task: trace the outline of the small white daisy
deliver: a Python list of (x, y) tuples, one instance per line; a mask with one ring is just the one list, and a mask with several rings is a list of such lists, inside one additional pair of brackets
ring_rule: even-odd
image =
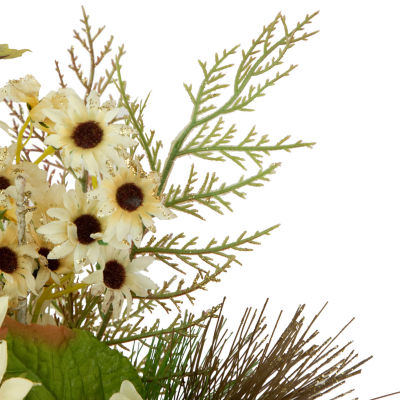
[(84, 279), (83, 283), (92, 284), (91, 292), (96, 295), (105, 293), (103, 304), (103, 310), (107, 311), (110, 305), (113, 304), (113, 317), (117, 318), (120, 314), (124, 298), (127, 300), (127, 310), (131, 309), (132, 299), (131, 291), (137, 296), (144, 297), (148, 295), (148, 290), (153, 290), (157, 289), (157, 285), (149, 278), (141, 273), (141, 271), (146, 271), (148, 267), (154, 259), (149, 256), (139, 257), (130, 261), (128, 251), (117, 250), (107, 246), (104, 258), (100, 263), (101, 269), (94, 272)]

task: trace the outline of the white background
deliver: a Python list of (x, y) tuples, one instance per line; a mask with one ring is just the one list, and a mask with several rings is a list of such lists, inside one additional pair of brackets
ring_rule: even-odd
[[(188, 120), (191, 106), (181, 82), (198, 82), (201, 74), (196, 59), (211, 60), (215, 52), (239, 43), (245, 46), (257, 35), (263, 25), (270, 22), (279, 10), (286, 14), (289, 25), (293, 25), (307, 13), (322, 11), (311, 28), (321, 32), (308, 42), (297, 45), (289, 57), (289, 61), (299, 64), (299, 68), (269, 91), (256, 105), (257, 113), (236, 116), (246, 130), (256, 123), (259, 132), (270, 134), (272, 142), (292, 133), (294, 139), (318, 142), (313, 150), (303, 149), (275, 156), (284, 163), (266, 187), (252, 190), (246, 200), (233, 199), (234, 212), (204, 223), (185, 218), (174, 221), (173, 230), (203, 235), (205, 241), (211, 234), (223, 239), (225, 234), (237, 235), (244, 230), (252, 231), (281, 223), (280, 227), (252, 253), (242, 254), (243, 267), (236, 267), (223, 277), (222, 283), (211, 286), (208, 294), (199, 294), (200, 310), (228, 296), (227, 314), (234, 319), (247, 305), (261, 306), (266, 297), (270, 297), (269, 314), (272, 323), (281, 308), (289, 318), (299, 304), (307, 303), (306, 314), (310, 319), (327, 300), (328, 306), (318, 325), (322, 339), (335, 333), (355, 315), (356, 320), (344, 334), (341, 344), (353, 339), (360, 358), (375, 355), (351, 385), (362, 400), (400, 390), (398, 361), (400, 356), (399, 335), (399, 217), (400, 133), (399, 129), (400, 57), (398, 18), (400, 9), (397, 1), (252, 1), (129, 1), (84, 1), (94, 26), (107, 24), (107, 34), (115, 34), (115, 44), (124, 43), (128, 53), (123, 64), (130, 91), (141, 98), (153, 90), (145, 121), (167, 144)], [(42, 83), (42, 95), (57, 87), (57, 78), (53, 70), (53, 60), (57, 57), (65, 66), (68, 61), (66, 49), (72, 42), (72, 29), (79, 27), (80, 2), (33, 1), (2, 1), (1, 6), (1, 42), (16, 48), (29, 48), (33, 51), (20, 59), (0, 63), (0, 83), (31, 73)], [(226, 164), (220, 166), (229, 180), (242, 173)], [(6, 111), (2, 105), (3, 120)]]

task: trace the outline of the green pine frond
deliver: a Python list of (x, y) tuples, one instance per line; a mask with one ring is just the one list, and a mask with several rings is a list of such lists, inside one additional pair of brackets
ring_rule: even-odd
[(259, 187), (263, 186), (265, 182), (269, 181), (269, 175), (274, 174), (276, 169), (280, 166), (280, 163), (273, 163), (266, 169), (260, 169), (258, 173), (247, 177), (243, 176), (239, 178), (238, 182), (229, 184), (224, 182), (217, 185), (219, 179), (215, 173), (207, 173), (199, 187), (195, 189), (194, 185), (198, 180), (197, 173), (192, 165), (185, 187), (177, 186), (171, 186), (166, 196), (164, 204), (168, 207), (177, 211), (183, 212), (199, 218), (204, 219), (198, 211), (194, 207), (194, 203), (204, 206), (222, 215), (224, 208), (232, 212), (231, 202), (225, 197), (228, 195), (234, 195), (243, 199), (247, 196), (244, 190), (250, 187)]
[[(279, 14), (272, 23), (265, 27), (257, 39), (253, 40), (251, 45), (246, 51), (242, 50), (242, 59), (236, 71), (233, 83), (227, 83), (227, 71), (234, 67), (234, 63), (230, 61), (236, 53), (240, 46), (235, 46), (230, 51), (225, 50), (220, 54), (215, 55), (214, 63), (209, 67), (206, 62), (198, 61), (203, 74), (203, 80), (195, 93), (191, 84), (183, 84), (193, 105), (191, 117), (188, 123), (173, 142), (168, 156), (161, 171), (161, 179), (158, 193), (161, 194), (164, 190), (172, 169), (177, 158), (183, 155), (184, 144), (195, 129), (200, 127), (201, 136), (206, 128), (206, 124), (213, 120), (236, 111), (251, 111), (250, 105), (259, 97), (264, 96), (268, 87), (272, 86), (283, 77), (288, 76), (295, 66), (282, 67), (286, 53), (299, 41), (305, 41), (317, 32), (304, 32), (305, 28), (318, 13), (308, 15), (291, 30), (287, 26), (285, 17)], [(224, 94), (226, 98), (217, 106), (212, 101)], [(229, 158), (230, 153), (226, 152), (223, 156)], [(278, 39), (274, 40), (275, 35), (279, 35)], [(281, 33), (277, 30), (280, 25)], [(241, 162), (238, 158), (233, 160)], [(228, 137), (232, 134), (228, 131)], [(213, 135), (212, 131), (210, 139)]]
[(300, 140), (293, 143), (287, 143), (291, 136), (286, 136), (275, 144), (269, 144), (270, 141), (267, 135), (258, 135), (254, 126), (241, 141), (237, 142), (237, 130), (234, 123), (226, 130), (223, 129), (224, 119), (220, 116), (211, 130), (207, 123), (204, 123), (193, 137), (179, 152), (177, 157), (188, 155), (192, 155), (210, 161), (222, 161), (231, 160), (244, 170), (248, 169), (243, 156), (247, 156), (251, 160), (261, 169), (264, 156), (269, 156), (271, 152), (282, 150), (289, 152), (293, 149), (303, 147), (311, 148), (316, 143), (306, 143)]
[(191, 329), (202, 327), (210, 318), (214, 318), (218, 315), (221, 305), (217, 305), (206, 311), (203, 311), (200, 316), (196, 317), (195, 315), (190, 313), (178, 314), (174, 319), (167, 327), (163, 328), (160, 327), (160, 321), (158, 320), (150, 327), (139, 326), (138, 322), (134, 325), (126, 323), (124, 327), (119, 326), (118, 335), (108, 335), (104, 341), (109, 345), (119, 345), (130, 342), (138, 341), (142, 342), (149, 338), (162, 337), (177, 333), (186, 336), (190, 336)]
[(132, 257), (141, 254), (147, 254), (152, 255), (172, 267), (182, 272), (178, 269), (179, 262), (182, 262), (200, 272), (206, 272), (200, 267), (199, 262), (201, 261), (216, 269), (221, 268), (221, 264), (214, 261), (216, 257), (222, 257), (225, 263), (228, 260), (234, 261), (240, 264), (234, 253), (238, 251), (252, 251), (250, 246), (259, 244), (258, 239), (269, 234), (280, 225), (276, 225), (269, 228), (250, 235), (245, 231), (240, 234), (237, 238), (233, 240), (227, 235), (221, 243), (214, 238), (212, 238), (205, 247), (196, 247), (197, 243), (198, 237), (191, 238), (184, 243), (181, 243), (185, 237), (184, 232), (173, 236), (166, 235), (157, 241), (154, 235), (143, 247), (132, 249)]

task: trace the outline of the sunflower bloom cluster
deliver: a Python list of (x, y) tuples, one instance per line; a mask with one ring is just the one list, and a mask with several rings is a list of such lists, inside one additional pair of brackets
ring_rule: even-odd
[[(155, 230), (154, 218), (167, 219), (175, 216), (163, 204), (163, 198), (157, 194), (158, 178), (155, 173), (145, 174), (133, 150), (136, 144), (134, 131), (125, 124), (125, 112), (111, 100), (101, 104), (99, 95), (93, 90), (84, 100), (71, 88), (63, 88), (40, 98), (40, 84), (32, 75), (9, 82), (0, 91), (0, 99), (25, 104), (29, 114), (25, 125), (41, 131), (44, 145), (43, 155), (36, 161), (24, 156), (24, 146), (30, 141), (21, 138), (0, 149), (0, 206), (2, 221), (0, 236), (0, 266), (1, 292), (10, 297), (10, 304), (18, 305), (22, 298), (30, 298), (36, 313), (32, 322), (48, 317), (44, 310), (50, 303), (46, 296), (51, 288), (64, 287), (66, 282), (72, 287), (87, 287), (98, 300), (104, 313), (109, 311), (114, 319), (124, 310), (129, 313), (134, 298), (146, 297), (159, 287), (144, 273), (153, 260), (151, 256), (131, 257), (131, 248), (140, 246), (144, 233)], [(54, 183), (46, 170), (40, 168), (40, 161), (47, 157), (58, 157), (59, 163), (70, 180)], [(16, 177), (23, 177), (25, 185), (23, 193), (18, 193)], [(22, 238), (19, 230), (22, 224), (25, 232)]]

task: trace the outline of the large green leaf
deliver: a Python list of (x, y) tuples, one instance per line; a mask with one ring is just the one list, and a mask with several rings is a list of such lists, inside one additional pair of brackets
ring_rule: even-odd
[(25, 49), (18, 50), (16, 49), (10, 49), (7, 44), (0, 44), (0, 59), (10, 59), (14, 58), (19, 57), (25, 52), (31, 50)]
[(129, 360), (116, 350), (111, 349), (103, 343), (99, 342), (94, 336), (85, 331), (53, 327), (44, 327), (32, 325), (25, 328), (19, 327), (15, 330), (15, 323), (8, 321), (7, 325), (9, 329), (7, 337), (8, 355), (7, 378), (15, 376), (22, 376), (42, 385), (34, 387), (25, 400), (109, 400), (112, 394), (119, 391), (122, 380), (129, 380), (134, 384), (139, 392), (143, 395), (143, 387), (139, 377)]

